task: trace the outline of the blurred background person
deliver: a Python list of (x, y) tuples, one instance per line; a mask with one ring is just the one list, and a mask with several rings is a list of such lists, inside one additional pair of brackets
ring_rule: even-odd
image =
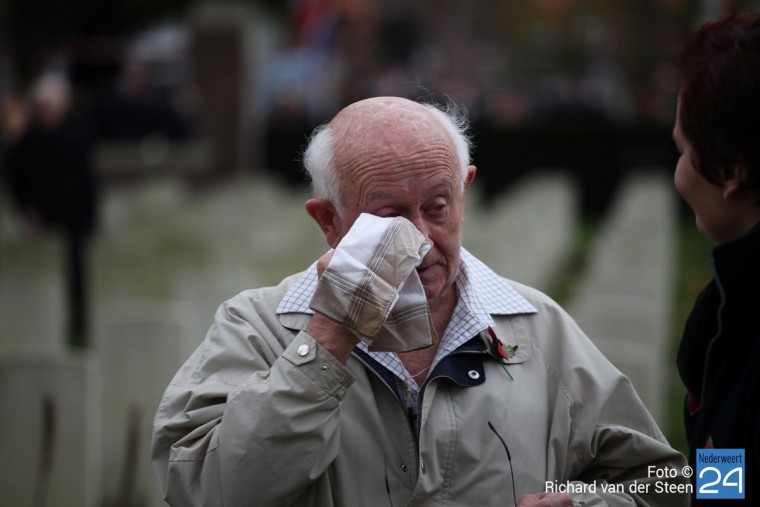
[(31, 231), (50, 230), (60, 233), (64, 246), (67, 300), (68, 304), (68, 338), (71, 345), (84, 347), (87, 343), (86, 248), (87, 238), (95, 229), (97, 214), (97, 185), (92, 165), (89, 141), (85, 128), (72, 114), (72, 93), (69, 83), (62, 74), (45, 74), (33, 83), (31, 90), (31, 111), (28, 125), (16, 140), (6, 147), (5, 175), (14, 205)]
[[(755, 316), (760, 303), (760, 144), (760, 14), (740, 13), (703, 25), (686, 41), (681, 60), (682, 82), (673, 138), (681, 154), (675, 172), (675, 188), (696, 214), (696, 228), (717, 244), (712, 253), (713, 278), (699, 295), (686, 322), (677, 360), (679, 372), (686, 389), (685, 423), (691, 463), (695, 467), (695, 450), (705, 448), (745, 448), (747, 478), (755, 477), (760, 463), (760, 363), (760, 334)], [(760, 481), (746, 479), (746, 505), (757, 505), (760, 501)], [(716, 505), (712, 500), (704, 504)]]

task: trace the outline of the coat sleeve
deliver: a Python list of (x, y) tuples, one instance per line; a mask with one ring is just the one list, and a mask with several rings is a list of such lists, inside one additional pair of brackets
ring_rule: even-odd
[(156, 415), (152, 447), (152, 457), (166, 501), (175, 506), (227, 506), (250, 505), (253, 497), (260, 506), (292, 506), (310, 484), (321, 475), (337, 455), (339, 435), (338, 415), (341, 401), (353, 379), (340, 362), (303, 331), (295, 335), (252, 310), (246, 298), (241, 295), (220, 307), (205, 340), (176, 375), (167, 389)]
[(546, 297), (530, 301), (541, 307), (539, 311), (544, 323), (539, 334), (537, 352), (556, 381), (560, 394), (557, 399), (564, 407), (562, 411), (555, 407), (554, 416), (564, 419), (552, 421), (553, 441), (565, 443), (549, 449), (550, 461), (556, 469), (549, 472), (563, 483), (575, 486), (571, 492), (577, 505), (592, 506), (603, 505), (673, 506), (688, 505), (687, 479), (682, 473), (687, 463), (682, 454), (671, 447), (635, 391), (629, 379), (610, 363), (577, 326), (573, 319)]
[[(575, 403), (578, 419), (572, 423), (572, 433), (576, 435), (578, 461), (569, 467), (575, 469), (574, 480), (594, 487), (593, 491), (588, 489), (573, 495), (577, 503), (588, 506), (594, 505), (681, 506), (687, 506), (689, 502), (688, 480), (682, 472), (687, 463), (684, 457), (670, 446), (653, 421), (643, 420), (649, 415), (627, 379), (621, 376), (608, 392), (609, 396), (595, 413), (581, 414), (581, 402)], [(624, 416), (641, 410), (641, 417), (633, 415), (629, 418)]]

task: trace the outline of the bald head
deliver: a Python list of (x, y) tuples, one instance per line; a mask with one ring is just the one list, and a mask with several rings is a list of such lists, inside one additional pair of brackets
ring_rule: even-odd
[(428, 107), (423, 104), (399, 97), (375, 97), (356, 102), (347, 106), (338, 113), (329, 124), (336, 133), (343, 134), (349, 133), (362, 134), (368, 131), (397, 130), (404, 129), (414, 131), (421, 125), (432, 126), (440, 130), (442, 126), (439, 122), (435, 122)]
[(467, 174), (470, 144), (466, 134), (467, 125), (463, 115), (452, 106), (444, 111), (432, 105), (419, 103), (398, 97), (375, 97), (351, 104), (339, 112), (330, 123), (314, 131), (304, 156), (304, 164), (312, 179), (315, 197), (328, 199), (339, 208), (342, 183), (355, 181), (366, 171), (372, 171), (374, 167), (373, 160), (385, 156), (403, 156), (402, 152), (424, 147), (437, 146), (450, 154), (461, 171), (463, 185)]
[(334, 161), (341, 183), (356, 179), (358, 170), (371, 170), (374, 164), (366, 162), (382, 153), (401, 155), (400, 150), (408, 149), (408, 145), (419, 146), (438, 143), (443, 148), (455, 153), (453, 141), (438, 118), (435, 118), (429, 109), (421, 104), (400, 98), (390, 97), (380, 97), (360, 101), (345, 108), (329, 123), (335, 140), (334, 147)]

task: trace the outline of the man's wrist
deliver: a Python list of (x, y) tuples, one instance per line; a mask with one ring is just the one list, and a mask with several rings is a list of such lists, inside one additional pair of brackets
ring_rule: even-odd
[(359, 340), (351, 331), (320, 313), (315, 313), (306, 331), (310, 335), (324, 348), (339, 360), (341, 363), (346, 364), (351, 353)]

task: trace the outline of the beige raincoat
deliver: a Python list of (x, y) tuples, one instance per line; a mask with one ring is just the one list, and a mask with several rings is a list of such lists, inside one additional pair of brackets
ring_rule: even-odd
[[(495, 334), (505, 343), (519, 346), (516, 355), (504, 366), (485, 352), (483, 336), (476, 336), (436, 366), (421, 394), (419, 440), (395, 391), (395, 382), (366, 354), (355, 352), (345, 367), (305, 332), (311, 317), (307, 314), (276, 314), (276, 307), (296, 278), (290, 277), (277, 287), (246, 291), (222, 305), (204, 342), (179, 371), (167, 389), (156, 416), (152, 456), (166, 498), (173, 506), (312, 506), (316, 507), (507, 506), (522, 494), (547, 491), (547, 485), (574, 493), (578, 505), (687, 505), (688, 495), (664, 492), (687, 482), (680, 474), (686, 460), (669, 446), (627, 379), (611, 365), (561, 308), (538, 291), (510, 281), (513, 287), (537, 309), (537, 313), (493, 317)], [(508, 446), (511, 459), (490, 426), (489, 421)], [(677, 477), (664, 479), (656, 475), (675, 473)]]

